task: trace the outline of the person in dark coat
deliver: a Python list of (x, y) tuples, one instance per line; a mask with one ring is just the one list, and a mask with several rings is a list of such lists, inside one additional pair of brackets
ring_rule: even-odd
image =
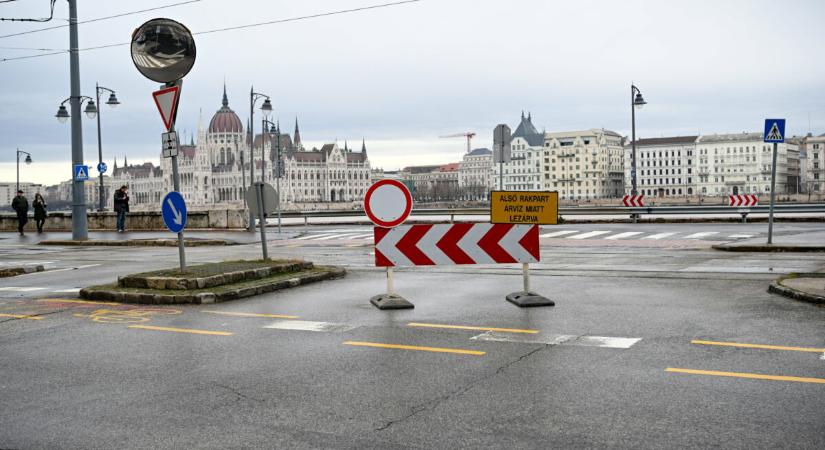
[(129, 204), (128, 187), (124, 185), (114, 193), (114, 210), (117, 214), (117, 232), (125, 232), (125, 223), (126, 215), (129, 211)]
[(28, 201), (24, 195), (22, 190), (18, 190), (16, 196), (12, 202), (12, 207), (15, 211), (17, 213), (18, 229), (20, 236), (24, 236), (24, 227), (28, 221), (28, 215), (27, 217), (29, 206)]
[(34, 217), (36, 224), (38, 234), (43, 232), (43, 227), (47, 217), (47, 205), (40, 193), (36, 193), (32, 205), (34, 209)]

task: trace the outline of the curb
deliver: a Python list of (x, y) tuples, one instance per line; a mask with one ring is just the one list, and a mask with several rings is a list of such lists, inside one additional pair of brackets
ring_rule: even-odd
[(791, 274), (788, 276), (780, 278), (769, 285), (768, 292), (796, 300), (814, 304), (817, 305), (825, 305), (825, 297), (801, 291), (782, 285), (782, 281), (792, 276), (799, 278), (819, 278), (825, 280), (825, 275), (813, 273), (815, 274)]
[(0, 268), (0, 278), (17, 276), (20, 275), (44, 271), (44, 265), (35, 265), (33, 266), (9, 267)]
[(125, 292), (94, 287), (81, 289), (79, 294), (81, 298), (88, 300), (99, 300), (123, 303), (148, 304), (196, 304), (215, 303), (244, 298), (311, 283), (344, 277), (346, 273), (345, 269), (333, 266), (315, 266), (323, 272), (299, 273), (290, 278), (284, 278), (273, 281), (261, 280), (259, 284), (217, 293), (211, 292), (200, 292), (196, 294), (181, 294), (177, 295), (130, 292)]
[(825, 246), (812, 246), (790, 245), (778, 245), (774, 244), (770, 245), (766, 244), (742, 244), (738, 245), (722, 244), (716, 244), (711, 247), (716, 250), (732, 252), (777, 252), (825, 252)]
[[(173, 247), (178, 245), (177, 239), (134, 239), (130, 240), (90, 240), (84, 241), (62, 240), (48, 240), (39, 242), (38, 245), (73, 246), (146, 246)], [(186, 247), (214, 246), (235, 245), (237, 244), (231, 241), (216, 239), (188, 240), (184, 241)]]

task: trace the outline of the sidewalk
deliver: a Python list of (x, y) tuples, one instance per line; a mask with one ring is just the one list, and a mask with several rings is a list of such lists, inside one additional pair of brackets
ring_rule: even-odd
[[(176, 235), (170, 232), (156, 231), (129, 231), (122, 233), (111, 231), (90, 231), (88, 235), (88, 245), (101, 245), (107, 243), (111, 245), (126, 245), (129, 241), (172, 240), (176, 239)], [(211, 241), (220, 240), (230, 245), (247, 244), (254, 244), (260, 242), (260, 231), (256, 230), (253, 234), (246, 231), (184, 231), (185, 241)], [(67, 242), (72, 240), (72, 232), (45, 232), (41, 234), (29, 233), (21, 237), (15, 232), (0, 232), (0, 245), (35, 245), (51, 241), (53, 245), (59, 245), (57, 241)], [(286, 231), (278, 234), (276, 229), (267, 228), (267, 241), (291, 239), (299, 235), (298, 231)]]
[(773, 243), (769, 245), (765, 236), (729, 243), (713, 245), (712, 248), (723, 251), (742, 252), (825, 252), (825, 230), (818, 232), (812, 232), (800, 233), (789, 235), (773, 235)]
[(768, 291), (794, 299), (825, 306), (825, 273), (810, 273), (806, 274), (792, 274), (786, 277), (781, 278), (771, 283), (769, 287)]

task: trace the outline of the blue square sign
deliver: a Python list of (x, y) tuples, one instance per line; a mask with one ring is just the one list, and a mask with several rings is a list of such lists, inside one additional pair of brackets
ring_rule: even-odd
[(785, 134), (785, 119), (766, 119), (765, 124), (763, 137), (763, 141), (767, 143), (783, 143)]
[(89, 167), (85, 165), (74, 165), (74, 181), (87, 181), (89, 178)]

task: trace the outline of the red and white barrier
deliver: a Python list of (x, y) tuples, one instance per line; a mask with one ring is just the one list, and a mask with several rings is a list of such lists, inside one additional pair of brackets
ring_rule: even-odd
[(525, 225), (475, 223), (477, 224), (436, 224), (404, 225), (393, 228), (374, 227), (376, 267), (468, 264), (531, 263), (540, 261), (538, 234), (539, 229), (538, 225)]
[(641, 207), (645, 206), (643, 200), (644, 196), (643, 194), (631, 195), (630, 194), (623, 197), (622, 201), (625, 207)]
[(758, 196), (754, 194), (739, 194), (737, 195), (730, 195), (729, 197), (730, 201), (729, 206), (734, 207), (743, 207), (758, 206)]

